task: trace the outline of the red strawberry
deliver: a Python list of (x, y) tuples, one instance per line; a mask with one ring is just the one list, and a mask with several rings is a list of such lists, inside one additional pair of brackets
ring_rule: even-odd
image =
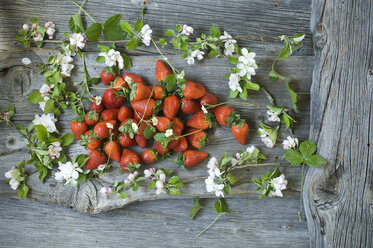
[(106, 122), (99, 122), (95, 125), (94, 129), (94, 133), (97, 135), (102, 139), (107, 138), (109, 135), (109, 130), (106, 124)]
[[(195, 148), (199, 149), (203, 148), (205, 144), (208, 140), (207, 138), (207, 134), (203, 131), (195, 132), (199, 130), (195, 129), (190, 129), (186, 132), (191, 135), (186, 136), (190, 144)], [(193, 134), (190, 134), (191, 133)]]
[(139, 164), (141, 161), (140, 156), (136, 153), (128, 149), (124, 149), (121, 156), (120, 163), (121, 169), (126, 172), (127, 172), (127, 169), (124, 168), (130, 163), (135, 164)]
[(120, 90), (120, 88), (128, 88), (128, 84), (127, 83), (123, 78), (124, 77), (117, 77), (114, 82), (113, 86), (116, 90)]
[(131, 101), (137, 101), (149, 98), (151, 94), (151, 90), (145, 85), (142, 83), (132, 83), (131, 86), (131, 93), (130, 95)]
[(169, 148), (165, 149), (162, 147), (161, 143), (160, 143), (157, 141), (155, 141), (155, 149), (160, 155), (164, 155), (170, 151), (170, 149)]
[(158, 158), (158, 153), (153, 149), (149, 149), (142, 152), (141, 157), (142, 162), (146, 164), (150, 164), (156, 162)]
[(178, 135), (177, 136), (181, 135), (181, 134), (184, 129), (184, 124), (179, 118), (175, 117), (173, 120), (173, 130), (175, 134), (175, 131)]
[(99, 120), (99, 113), (96, 111), (89, 111), (85, 116), (85, 123), (88, 125), (95, 125)]
[(166, 65), (163, 61), (159, 60), (156, 62), (155, 71), (155, 76), (157, 81), (160, 82), (165, 79), (164, 78), (168, 75), (173, 73), (172, 72)]
[(187, 121), (186, 125), (193, 128), (198, 129), (209, 129), (207, 128), (211, 127), (212, 123), (206, 119), (206, 117), (203, 111), (202, 110), (196, 113)]
[(179, 142), (177, 146), (172, 148), (173, 151), (176, 152), (182, 152), (186, 150), (187, 150), (188, 146), (188, 142), (186, 138), (185, 137), (181, 137), (180, 139), (179, 137)]
[(163, 111), (165, 116), (171, 120), (173, 120), (177, 113), (178, 113), (180, 106), (180, 101), (177, 96), (173, 95), (165, 98), (163, 104)]
[(104, 121), (115, 120), (119, 119), (118, 118), (119, 108), (114, 108), (116, 109), (108, 109), (104, 110), (101, 114), (101, 118), (102, 117)]
[(122, 106), (119, 110), (118, 115), (118, 119), (121, 123), (122, 122), (127, 118), (132, 118), (133, 116), (133, 112), (131, 108), (127, 106)]
[(102, 69), (100, 76), (102, 81), (105, 85), (109, 85), (111, 81), (112, 82), (116, 77), (116, 74), (113, 69), (112, 67), (106, 67), (103, 71)]
[(208, 153), (202, 151), (192, 150), (188, 150), (183, 152), (184, 160), (184, 165), (189, 168), (195, 166), (199, 163), (203, 161), (208, 157)]
[(206, 91), (205, 87), (201, 84), (196, 82), (191, 81), (187, 81), (185, 86), (183, 92), (184, 97), (191, 99), (198, 99), (203, 97), (206, 95)]
[(121, 135), (119, 138), (119, 142), (122, 147), (125, 147), (136, 146), (137, 144), (135, 139), (131, 139), (128, 134), (126, 135)]
[(86, 149), (93, 150), (97, 149), (102, 146), (102, 142), (99, 138), (93, 131), (94, 130), (90, 130), (85, 132), (85, 135), (82, 135), (81, 138), (80, 145), (86, 148)]
[(94, 110), (100, 113), (101, 112), (103, 111), (104, 107), (103, 103), (100, 100), (100, 104), (97, 105), (95, 102), (95, 100), (97, 96), (95, 97), (93, 97), (92, 102), (90, 104), (90, 109), (93, 110)]
[(195, 113), (199, 111), (201, 108), (200, 103), (194, 100), (189, 99), (184, 97), (181, 101), (181, 108), (184, 113), (189, 114)]
[(120, 107), (124, 104), (125, 100), (124, 96), (120, 95), (121, 93), (121, 91), (116, 90), (112, 88), (108, 88), (104, 93), (102, 99), (102, 101), (104, 105), (107, 109), (119, 108)]
[(88, 170), (96, 169), (99, 165), (107, 163), (106, 162), (106, 156), (102, 153), (97, 150), (92, 150), (88, 156), (91, 158), (86, 162), (86, 164), (85, 165)]
[(246, 143), (247, 135), (248, 137), (249, 127), (248, 125), (245, 121), (242, 127), (239, 125), (235, 125), (231, 127), (231, 131), (233, 135), (236, 139), (241, 145), (245, 145)]
[(137, 134), (142, 135), (143, 135), (144, 131), (147, 126), (148, 125), (144, 122), (140, 122), (142, 123), (138, 126)]
[(144, 135), (142, 135), (136, 134), (135, 137), (136, 143), (143, 149), (145, 149), (147, 144), (147, 140)]
[(224, 105), (225, 106), (221, 106), (215, 107), (214, 112), (214, 114), (219, 125), (224, 126), (228, 125), (229, 114), (235, 112), (234, 108), (230, 106)]
[(218, 102), (218, 100), (216, 96), (215, 95), (211, 93), (207, 93), (200, 101), (200, 105), (202, 106), (206, 103), (210, 105), (216, 105)]
[[(161, 86), (154, 86), (153, 93), (152, 94), (152, 98), (153, 98), (157, 100), (161, 99), (165, 97), (165, 92), (163, 87)], [(151, 91), (153, 87), (153, 86), (148, 86)]]
[(104, 150), (108, 157), (113, 160), (119, 162), (120, 160), (121, 154), (120, 152), (121, 150), (119, 145), (118, 142), (111, 140), (105, 145)]
[(150, 98), (151, 99), (145, 99), (137, 101), (133, 101), (132, 104), (132, 108), (138, 112), (145, 115), (145, 117), (148, 117), (152, 115), (154, 111), (154, 108), (156, 104), (155, 100)]
[(171, 124), (170, 118), (169, 120), (167, 117), (156, 116), (158, 117), (154, 117), (157, 118), (158, 122), (156, 126), (156, 128), (159, 130), (157, 131), (163, 132), (169, 128)]
[(126, 77), (130, 77), (132, 82), (139, 83), (143, 83), (143, 80), (141, 76), (134, 74), (128, 73), (124, 73), (123, 76), (124, 79), (126, 79)]
[(74, 134), (77, 140), (80, 140), (81, 138), (80, 136), (84, 134), (87, 131), (88, 127), (86, 123), (77, 121), (72, 121), (70, 124), (70, 128), (71, 130)]

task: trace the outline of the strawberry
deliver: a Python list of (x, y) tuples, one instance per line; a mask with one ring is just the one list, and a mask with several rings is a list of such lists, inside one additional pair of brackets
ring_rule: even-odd
[(128, 134), (126, 135), (121, 135), (119, 138), (119, 142), (122, 147), (125, 147), (136, 146), (137, 144), (135, 139), (131, 139)]
[(200, 103), (194, 100), (189, 99), (185, 97), (181, 99), (181, 108), (183, 112), (183, 113), (190, 114), (198, 112), (201, 108)]
[(193, 128), (198, 129), (207, 129), (211, 127), (212, 127), (213, 123), (212, 121), (208, 119), (202, 110), (193, 115), (187, 122), (186, 125)]
[(126, 79), (126, 77), (130, 77), (132, 82), (139, 83), (143, 83), (143, 80), (141, 76), (134, 74), (128, 73), (124, 73), (123, 76), (124, 79)]
[(124, 104), (125, 100), (125, 97), (121, 95), (123, 92), (116, 90), (112, 88), (108, 88), (104, 93), (102, 99), (102, 101), (104, 105), (107, 109), (119, 108), (120, 107)]
[(215, 107), (214, 112), (214, 114), (219, 125), (224, 126), (228, 125), (229, 124), (228, 120), (231, 113), (235, 112), (234, 108), (230, 106), (224, 105), (225, 106), (221, 106)]
[(231, 127), (231, 131), (233, 135), (236, 139), (241, 145), (245, 145), (246, 143), (247, 135), (248, 137), (249, 127), (248, 125), (245, 121), (242, 126), (238, 125), (234, 125)]
[(142, 83), (132, 83), (131, 86), (131, 90), (130, 97), (131, 101), (137, 101), (149, 98), (151, 94), (151, 90), (145, 85)]
[(143, 135), (144, 131), (147, 126), (148, 125), (144, 122), (140, 122), (142, 123), (138, 126), (137, 134), (142, 135)]
[(87, 125), (91, 125), (91, 126), (96, 124), (99, 120), (99, 116), (100, 117), (98, 112), (94, 110), (93, 111), (89, 111), (85, 116), (85, 122)]
[(160, 155), (164, 155), (170, 151), (170, 149), (169, 148), (165, 149), (162, 147), (161, 143), (160, 143), (157, 141), (155, 141), (155, 149)]
[(110, 121), (105, 121), (105, 123), (109, 123), (113, 125), (113, 129), (110, 131), (113, 133), (113, 137), (116, 138), (118, 136), (119, 132), (118, 127), (119, 129), (119, 122), (118, 124), (117, 120), (108, 120)]
[(205, 160), (208, 156), (208, 155), (206, 152), (194, 150), (187, 150), (182, 153), (182, 155), (181, 160), (186, 167), (189, 168), (196, 166), (199, 163)]
[(119, 108), (114, 108), (116, 109), (108, 109), (104, 110), (101, 114), (102, 119), (105, 121), (113, 120), (117, 120), (119, 111)]
[(160, 82), (168, 75), (172, 74), (172, 72), (166, 65), (163, 61), (159, 60), (156, 62), (155, 71), (155, 76), (157, 81)]
[(117, 141), (110, 140), (106, 145), (105, 144), (104, 150), (108, 157), (113, 160), (119, 162), (120, 160), (121, 155), (120, 151), (121, 151), (120, 147)]
[(128, 84), (127, 83), (124, 79), (123, 77), (117, 77), (114, 82), (113, 86), (116, 90), (120, 90), (122, 88), (128, 88)]
[(146, 164), (150, 164), (156, 162), (158, 159), (158, 153), (153, 149), (149, 149), (142, 152), (141, 157), (142, 162)]
[[(153, 89), (152, 98), (156, 99), (157, 100), (162, 99), (164, 98), (166, 94), (163, 87), (162, 86), (148, 86), (151, 91)], [(154, 89), (152, 88), (154, 87)]]
[(93, 110), (94, 110), (100, 113), (101, 112), (103, 111), (104, 107), (103, 103), (100, 100), (100, 104), (96, 104), (95, 101), (95, 97), (93, 97), (92, 102), (90, 104), (90, 109)]
[(122, 170), (126, 172), (127, 172), (127, 169), (124, 168), (130, 163), (135, 164), (139, 164), (141, 161), (140, 156), (136, 153), (130, 150), (125, 148), (122, 152), (121, 158), (120, 161), (120, 165)]
[(102, 142), (99, 138), (93, 131), (94, 130), (90, 130), (85, 132), (85, 135), (81, 135), (80, 145), (84, 147), (89, 150), (93, 150), (97, 149), (102, 146)]
[(142, 135), (136, 134), (135, 137), (136, 143), (143, 149), (145, 149), (147, 144), (147, 140), (144, 135)]
[(165, 116), (171, 120), (173, 120), (177, 113), (178, 113), (180, 106), (180, 101), (177, 96), (173, 95), (165, 98), (163, 104), (163, 111)]
[(186, 138), (185, 137), (181, 137), (180, 139), (179, 137), (179, 142), (177, 146), (176, 146), (171, 149), (175, 152), (182, 152), (186, 150), (187, 150), (188, 146), (188, 142)]
[(85, 165), (88, 170), (96, 169), (99, 165), (107, 163), (106, 162), (106, 156), (102, 153), (97, 150), (93, 150), (89, 153), (88, 157), (90, 157), (90, 158), (86, 163)]
[(109, 130), (106, 124), (106, 122), (98, 122), (94, 127), (94, 133), (100, 137), (102, 139), (107, 138), (109, 135)]
[(218, 99), (217, 98), (214, 94), (210, 93), (207, 93), (200, 101), (200, 105), (203, 106), (204, 106), (205, 103), (211, 105), (216, 105), (218, 103)]
[(145, 99), (137, 101), (133, 101), (132, 104), (132, 108), (138, 112), (142, 114), (141, 116), (145, 115), (145, 117), (148, 117), (152, 115), (154, 111), (154, 108), (156, 104), (155, 100), (150, 98), (151, 99), (147, 98), (149, 99)]
[(191, 99), (198, 99), (203, 97), (206, 95), (206, 91), (205, 87), (201, 84), (196, 82), (191, 81), (187, 81), (183, 90), (183, 93), (184, 97)]
[(77, 140), (79, 140), (82, 138), (79, 136), (83, 135), (87, 131), (88, 127), (86, 123), (85, 122), (77, 121), (72, 121), (70, 124), (70, 128), (71, 130), (74, 134)]
[(122, 106), (119, 110), (118, 115), (118, 119), (121, 123), (122, 122), (127, 118), (132, 118), (133, 116), (133, 112), (131, 108), (127, 106)]
[(116, 74), (113, 69), (112, 67), (106, 67), (103, 71), (102, 69), (100, 76), (102, 81), (105, 85), (109, 85), (111, 81), (112, 82), (116, 77)]
[(127, 118), (120, 124), (119, 131), (123, 132), (122, 133), (122, 135), (127, 135), (127, 134), (131, 137), (129, 138), (134, 138), (134, 137), (136, 133), (135, 129), (132, 128), (133, 124), (138, 124), (138, 122), (134, 119)]
[(170, 118), (169, 120), (167, 117), (158, 116), (154, 118), (157, 118), (158, 122), (156, 126), (156, 128), (159, 130), (157, 131), (163, 132), (169, 128), (171, 124)]
[[(199, 149), (203, 148), (206, 142), (208, 141), (207, 134), (203, 131), (195, 132), (199, 130), (195, 129), (190, 129), (186, 132), (191, 135), (186, 136), (190, 144), (195, 148)], [(190, 134), (191, 133), (193, 134)]]
[(175, 134), (175, 131), (178, 135), (177, 136), (181, 135), (181, 134), (184, 129), (184, 124), (179, 118), (175, 117), (173, 120), (173, 130)]

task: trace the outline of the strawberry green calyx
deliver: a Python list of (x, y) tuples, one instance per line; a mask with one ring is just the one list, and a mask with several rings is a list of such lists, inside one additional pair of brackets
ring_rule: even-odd
[(174, 160), (174, 163), (181, 166), (186, 172), (187, 168), (188, 167), (186, 167), (184, 162), (185, 160), (185, 155), (184, 157), (183, 152), (179, 152), (177, 156)]
[(243, 119), (241, 119), (240, 114), (239, 114), (235, 111), (231, 113), (229, 113), (228, 118), (229, 119), (225, 122), (232, 125), (239, 125), (237, 126), (243, 127), (243, 126), (245, 122), (245, 120)]
[(215, 126), (217, 124), (216, 119), (214, 115), (215, 114), (213, 114), (209, 112), (210, 113), (208, 113), (204, 115), (205, 117), (205, 121), (209, 123), (209, 128), (211, 128)]

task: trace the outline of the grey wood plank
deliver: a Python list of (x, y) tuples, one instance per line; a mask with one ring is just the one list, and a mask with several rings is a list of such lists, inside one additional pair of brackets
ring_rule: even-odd
[[(195, 29), (195, 34), (199, 36), (201, 32), (208, 33), (211, 25), (215, 25), (226, 30), (236, 36), (249, 35), (271, 36), (265, 39), (266, 44), (262, 46), (260, 38), (247, 38), (240, 40), (240, 44), (252, 48), (260, 55), (272, 55), (281, 48), (281, 44), (277, 36), (284, 34), (291, 34), (304, 31), (308, 36), (305, 41), (305, 45), (298, 55), (313, 55), (312, 43), (309, 30), (310, 0), (291, 0), (265, 1), (259, 0), (237, 1), (222, 1), (210, 0), (206, 1), (192, 0), (175, 1), (171, 0), (156, 0), (147, 2), (145, 20), (152, 27), (154, 38), (164, 37), (163, 33), (169, 28), (174, 28), (177, 23), (192, 25)], [(78, 8), (70, 1), (51, 0), (45, 1), (32, 0), (22, 1), (3, 0), (0, 4), (0, 20), (2, 24), (0, 28), (0, 50), (14, 49), (15, 47), (19, 48), (23, 45), (15, 41), (16, 32), (22, 27), (23, 23), (28, 22), (31, 17), (37, 17), (43, 22), (51, 20), (57, 24), (57, 39), (64, 38), (63, 32), (69, 32), (67, 24), (71, 15), (77, 12)], [(142, 7), (140, 0), (133, 0), (129, 1), (119, 0), (104, 1), (96, 0), (90, 0), (85, 4), (85, 8), (93, 17), (95, 21), (102, 22), (115, 13), (121, 13), (126, 20), (135, 20)], [(145, 54), (156, 50), (148, 49), (133, 52)], [(91, 45), (85, 50), (96, 51), (96, 45)], [(84, 22), (88, 24), (93, 22), (85, 15)]]
[(311, 247), (373, 247), (373, 223), (372, 208), (373, 204), (372, 189), (373, 156), (372, 149), (373, 107), (372, 109), (373, 89), (372, 59), (373, 5), (373, 1), (335, 1), (313, 0), (312, 5), (312, 11), (311, 27), (314, 37), (316, 60), (311, 91), (311, 119), (310, 138), (317, 141), (320, 154), (326, 158), (329, 163), (327, 167), (308, 170), (305, 182), (305, 193), (304, 201), (310, 235)]

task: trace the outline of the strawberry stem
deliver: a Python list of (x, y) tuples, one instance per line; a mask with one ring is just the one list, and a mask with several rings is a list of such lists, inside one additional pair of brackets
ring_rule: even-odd
[(72, 1), (75, 5), (79, 7), (80, 11), (79, 9), (79, 14), (81, 10), (82, 11), (95, 23), (97, 22), (89, 15), (90, 14), (86, 12), (82, 6), (83, 5), (85, 1), (83, 3), (81, 6), (79, 5), (74, 1)]
[(182, 137), (188, 136), (199, 132), (203, 131), (203, 129), (199, 129), (199, 130), (194, 131), (187, 134), (181, 135), (173, 138), (173, 140), (176, 140)]
[(226, 101), (228, 102), (223, 102), (213, 105), (212, 105), (205, 103), (204, 105), (208, 106), (207, 107), (206, 109), (214, 108), (214, 107), (227, 104), (238, 104), (249, 105), (255, 107), (263, 108), (264, 107), (255, 104), (243, 102), (235, 101)]
[(160, 50), (156, 43), (153, 39), (152, 40), (151, 38), (152, 42), (159, 53), (164, 61), (166, 61), (168, 65), (172, 68), (173, 72), (179, 73), (179, 72), (168, 60), (163, 54)]
[(219, 213), (211, 223), (202, 231), (198, 234), (195, 236), (198, 237), (208, 230), (220, 217), (220, 216), (224, 214), (225, 213)]

